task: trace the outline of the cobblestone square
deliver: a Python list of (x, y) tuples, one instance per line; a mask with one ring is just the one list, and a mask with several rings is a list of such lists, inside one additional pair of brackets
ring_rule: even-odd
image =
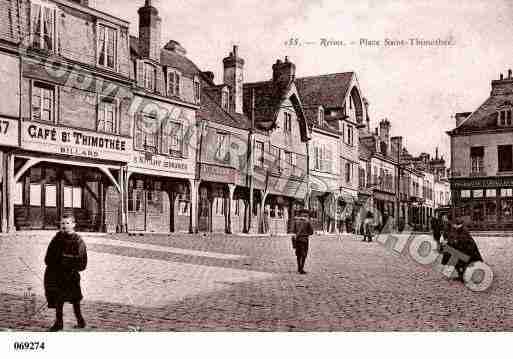
[[(505, 237), (482, 237), (475, 238), (486, 261), (494, 271), (494, 282), (487, 291), (480, 293), (469, 290), (461, 283), (448, 279), (432, 268), (419, 265), (406, 255), (394, 255), (379, 243), (365, 243), (351, 236), (337, 237), (312, 237), (306, 268), (308, 275), (302, 276), (297, 274), (289, 237), (250, 237), (215, 235), (204, 236), (172, 235), (118, 236), (84, 234), (88, 248), (89, 266), (82, 276), (84, 314), (90, 331), (321, 331), (510, 331), (513, 327), (512, 309), (513, 293), (511, 261), (513, 250)], [(53, 233), (35, 232), (0, 237), (0, 261), (3, 269), (0, 274), (0, 328), (28, 331), (44, 331), (52, 324), (54, 312), (46, 308), (42, 280), (44, 269), (44, 253)], [(65, 329), (70, 331), (75, 322), (70, 304), (65, 309)]]

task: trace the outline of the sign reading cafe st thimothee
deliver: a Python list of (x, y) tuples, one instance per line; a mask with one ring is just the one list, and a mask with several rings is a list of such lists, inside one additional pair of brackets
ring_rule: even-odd
[(91, 131), (79, 130), (27, 121), (22, 123), (22, 132), (21, 141), (24, 149), (63, 155), (68, 155), (93, 159), (120, 161), (128, 161), (132, 152), (132, 141), (129, 139), (113, 135), (104, 134)]

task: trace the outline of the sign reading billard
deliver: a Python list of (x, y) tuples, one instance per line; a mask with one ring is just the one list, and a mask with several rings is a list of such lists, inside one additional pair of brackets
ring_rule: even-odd
[(18, 131), (19, 127), (19, 120), (9, 119), (0, 117), (0, 146), (8, 146), (17, 147), (19, 144), (19, 135)]
[(47, 125), (34, 122), (26, 121), (22, 123), (22, 134), (21, 141), (24, 149), (56, 154), (66, 155), (96, 159), (117, 161), (124, 162), (128, 161), (132, 152), (132, 141), (127, 138), (90, 131), (79, 130), (51, 125)]

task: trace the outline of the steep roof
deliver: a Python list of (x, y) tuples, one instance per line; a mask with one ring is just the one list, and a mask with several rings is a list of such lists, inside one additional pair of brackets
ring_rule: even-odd
[[(201, 91), (201, 107), (197, 112), (198, 118), (236, 128), (246, 129), (250, 129), (250, 122), (245, 115), (226, 111), (208, 94), (208, 91)], [(189, 59), (185, 56), (170, 50), (163, 49), (161, 52), (161, 64), (165, 66), (173, 67), (189, 78), (196, 76), (200, 79), (202, 88), (211, 88), (213, 85), (205, 74)], [(138, 38), (134, 36), (130, 36), (130, 48), (133, 56), (139, 57), (138, 42)]]
[(305, 77), (296, 79), (296, 84), (302, 100), (306, 107), (311, 106), (322, 105), (328, 108), (343, 107), (344, 105), (344, 95), (348, 92), (355, 73), (353, 72), (344, 72), (317, 76)]

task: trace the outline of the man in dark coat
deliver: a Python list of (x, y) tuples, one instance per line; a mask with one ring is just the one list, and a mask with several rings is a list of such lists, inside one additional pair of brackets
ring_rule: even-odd
[(69, 216), (61, 219), (61, 229), (52, 240), (49, 245), (45, 258), (46, 268), (44, 278), (45, 294), (49, 308), (56, 308), (56, 321), (49, 331), (58, 331), (63, 329), (63, 306), (65, 302), (72, 302), (77, 323), (76, 328), (84, 328), (86, 324), (81, 313), (80, 302), (83, 298), (80, 285), (80, 272), (86, 269), (87, 263), (87, 250), (84, 242), (78, 234), (74, 232), (75, 225), (75, 221), (73, 217)]
[(309, 244), (309, 236), (313, 234), (313, 228), (309, 218), (310, 214), (309, 210), (304, 209), (299, 211), (299, 213), (293, 221), (292, 230), (295, 236), (294, 235), (293, 241), (297, 259), (298, 273), (302, 274), (306, 274), (304, 267), (306, 259), (308, 254)]
[[(468, 261), (459, 260), (455, 264), (455, 268), (457, 272), (459, 280), (463, 280), (464, 273), (467, 267), (474, 262), (483, 261), (481, 254), (476, 243), (464, 225), (463, 221), (461, 219), (457, 219), (454, 223), (450, 225), (450, 228), (447, 234), (447, 246), (452, 248), (468, 256)], [(442, 263), (444, 265), (448, 264), (451, 256), (447, 249), (444, 249)]]
[(433, 236), (435, 240), (438, 244), (440, 247), (440, 242), (442, 231), (442, 225), (441, 220), (437, 217), (436, 216), (431, 219), (431, 228), (433, 232)]

